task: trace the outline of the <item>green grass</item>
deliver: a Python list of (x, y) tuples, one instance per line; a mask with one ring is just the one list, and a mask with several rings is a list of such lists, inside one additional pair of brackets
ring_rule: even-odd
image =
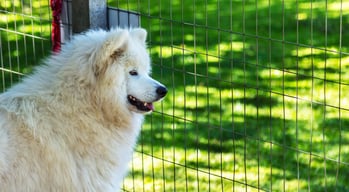
[[(341, 31), (341, 45), (348, 45), (349, 31), (340, 28), (339, 5), (336, 1), (328, 1), (327, 12), (325, 2), (316, 2), (312, 4), (306, 1), (300, 1), (297, 7), (292, 1), (281, 2), (255, 1), (244, 2), (238, 1), (204, 1), (177, 1), (140, 1), (116, 2), (110, 4), (125, 9), (140, 12), (142, 24), (150, 33), (149, 49), (154, 63), (153, 76), (165, 83), (170, 89), (169, 94), (163, 102), (157, 106), (157, 113), (147, 117), (140, 139), (132, 166), (133, 170), (125, 181), (124, 188), (129, 191), (174, 191), (221, 191), (256, 191), (260, 189), (268, 191), (304, 191), (309, 189), (313, 191), (348, 191), (345, 182), (348, 178), (348, 138), (349, 114), (348, 109), (349, 57), (338, 52), (348, 53), (348, 46), (339, 47)], [(348, 23), (348, 4), (343, 4), (343, 26)]]
[[(339, 9), (340, 5), (337, 1), (315, 2), (301, 1), (297, 4), (291, 1), (259, 1), (195, 1), (110, 1), (111, 5), (141, 13), (141, 26), (148, 29), (149, 37), (148, 45), (153, 64), (153, 76), (169, 87), (168, 95), (163, 102), (156, 104), (156, 112), (146, 118), (133, 160), (130, 164), (130, 173), (123, 184), (126, 191), (257, 191), (258, 189), (268, 191), (349, 191), (346, 182), (349, 178), (349, 107), (349, 58), (348, 54), (349, 32), (346, 28), (349, 22), (349, 3), (342, 3), (342, 21)], [(44, 55), (50, 46), (48, 41), (34, 40), (1, 30), (2, 54), (5, 68), (25, 73), (30, 71), (32, 65)], [(14, 30), (15, 24), (24, 23), (19, 29), (27, 33), (34, 33), (49, 38), (49, 22), (32, 25), (29, 18), (0, 13), (0, 28), (7, 25)], [(4, 72), (1, 81), (7, 87), (17, 80), (10, 78), (11, 73)], [(33, 9), (33, 15), (47, 14), (45, 6)], [(0, 9), (9, 9), (4, 3), (0, 3)], [(12, 17), (7, 23), (4, 17)], [(37, 52), (33, 57), (33, 46)], [(12, 61), (12, 66), (8, 66), (8, 60)], [(23, 26), (32, 26), (30, 30)]]
[(25, 0), (23, 1), (16, 0), (12, 1), (1, 1), (0, 4), (0, 78), (0, 91), (3, 91), (21, 78), (23, 74), (29, 73), (35, 65), (39, 63), (41, 59), (49, 53), (51, 49), (50, 36), (50, 30), (51, 23), (48, 2), (44, 0), (36, 1)]

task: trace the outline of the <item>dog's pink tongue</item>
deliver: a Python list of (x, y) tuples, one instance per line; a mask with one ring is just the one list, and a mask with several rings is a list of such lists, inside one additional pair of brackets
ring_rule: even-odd
[(147, 108), (148, 108), (152, 111), (154, 111), (154, 107), (152, 103), (147, 103), (146, 106), (147, 104)]

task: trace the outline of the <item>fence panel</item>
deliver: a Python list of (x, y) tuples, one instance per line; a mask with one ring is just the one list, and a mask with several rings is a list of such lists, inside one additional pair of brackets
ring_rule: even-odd
[(43, 56), (47, 55), (50, 49), (51, 43), (50, 44), (51, 19), (49, 3), (49, 0), (35, 0), (37, 1), (27, 0), (22, 1), (16, 0), (9, 1), (1, 1), (0, 4), (0, 83), (1, 81), (0, 91), (4, 91), (8, 87), (19, 80), (23, 74), (31, 71), (34, 64), (37, 64)]
[(180, 0), (161, 1), (109, 1), (110, 6), (140, 13), (142, 26), (150, 32), (148, 45), (153, 61), (153, 75), (170, 88), (169, 94), (162, 104), (157, 106), (157, 111), (147, 118), (131, 166), (131, 171), (124, 183), (124, 191), (326, 191), (344, 191), (349, 190), (346, 184), (349, 173), (349, 148), (348, 144), (349, 110), (348, 104), (349, 92), (348, 32), (345, 28), (349, 23), (349, 9), (347, 3), (335, 1), (187, 1)]

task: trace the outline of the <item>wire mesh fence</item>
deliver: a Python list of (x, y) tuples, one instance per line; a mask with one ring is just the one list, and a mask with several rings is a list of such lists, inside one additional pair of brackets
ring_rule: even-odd
[(342, 191), (349, 190), (345, 183), (348, 178), (348, 128), (349, 123), (348, 98), (348, 40), (349, 34), (345, 27), (348, 23), (348, 3), (333, 1), (196, 1), (173, 0), (169, 1), (111, 1), (110, 5), (127, 10), (139, 12), (141, 16), (141, 25), (150, 31), (149, 48), (154, 64), (153, 75), (172, 88), (170, 94), (154, 114), (147, 118), (134, 158), (130, 175), (125, 181), (124, 190), (129, 191), (302, 191)]
[[(153, 76), (169, 87), (169, 94), (162, 103), (157, 105), (154, 113), (146, 118), (133, 159), (130, 165), (130, 171), (123, 184), (123, 191), (349, 191), (346, 182), (349, 178), (349, 55), (348, 45), (349, 3), (342, 1), (220, 1), (171, 0), (127, 1), (109, 0), (108, 5), (131, 12), (137, 12), (141, 19), (141, 26), (148, 30), (148, 46), (153, 65)], [(12, 1), (0, 1), (0, 19), (1, 45), (0, 54), (2, 91), (18, 79), (22, 73), (27, 73), (49, 49), (50, 12), (48, 1)]]
[(19, 80), (23, 74), (31, 71), (33, 66), (39, 62), (42, 57), (46, 55), (50, 49), (50, 28), (51, 18), (50, 14), (49, 1), (45, 0), (34, 1), (30, 0), (25, 0), (21, 1), (17, 0), (6, 0), (0, 2), (0, 75), (1, 87), (0, 91), (4, 91), (8, 87)]

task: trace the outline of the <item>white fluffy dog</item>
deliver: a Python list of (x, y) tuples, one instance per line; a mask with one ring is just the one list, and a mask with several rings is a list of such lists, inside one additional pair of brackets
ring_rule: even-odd
[(98, 191), (102, 192), (119, 190), (120, 184), (127, 171), (127, 167), (143, 120), (143, 114), (154, 110), (152, 102), (162, 99), (168, 91), (163, 85), (149, 77), (150, 69), (150, 60), (145, 46), (146, 34), (144, 29), (127, 29), (114, 29), (109, 32), (101, 30), (90, 31), (84, 34), (75, 36), (72, 41), (63, 47), (61, 53), (51, 56), (44, 61), (44, 65), (36, 69), (34, 73), (26, 78), (22, 82), (0, 95), (0, 191)]

